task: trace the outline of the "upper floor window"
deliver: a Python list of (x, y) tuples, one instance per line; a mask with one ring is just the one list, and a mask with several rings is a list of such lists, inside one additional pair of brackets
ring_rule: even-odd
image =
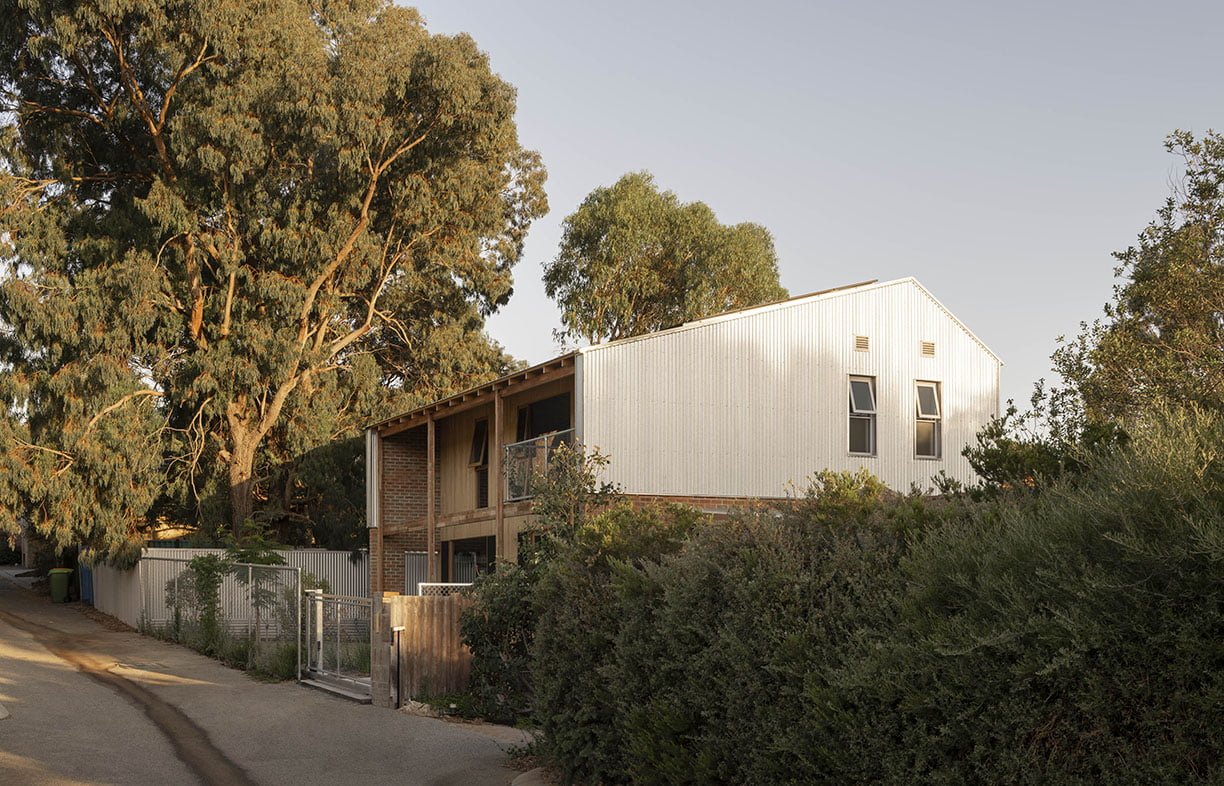
[(487, 464), (488, 454), (488, 419), (482, 419), (475, 422), (469, 457), (469, 466), (479, 466)]
[(939, 458), (941, 453), (941, 424), (942, 416), (940, 383), (920, 381), (915, 383), (916, 390), (915, 455), (921, 458)]
[(848, 449), (851, 454), (862, 455), (876, 455), (876, 411), (875, 378), (852, 376), (849, 380), (849, 439)]
[(489, 427), (487, 419), (482, 419), (475, 422), (469, 457), (469, 465), (474, 468), (475, 474), (476, 491), (475, 508), (485, 508), (489, 506), (489, 468), (488, 464), (489, 444)]

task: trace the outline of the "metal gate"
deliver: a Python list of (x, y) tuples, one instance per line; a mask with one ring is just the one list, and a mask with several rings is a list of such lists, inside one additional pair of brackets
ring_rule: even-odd
[(371, 639), (370, 614), (371, 604), (369, 598), (323, 594), (321, 590), (307, 590), (304, 594), (305, 671), (312, 678), (338, 684), (342, 687), (362, 693), (369, 694)]

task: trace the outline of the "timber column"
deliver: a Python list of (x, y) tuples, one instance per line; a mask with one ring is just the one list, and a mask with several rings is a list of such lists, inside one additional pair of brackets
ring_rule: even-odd
[(501, 390), (496, 390), (494, 404), (493, 447), (490, 472), (490, 483), (494, 484), (496, 555), (497, 562), (506, 559), (506, 540), (504, 509), (504, 494), (505, 484), (503, 467), (504, 449), (504, 400)]
[(428, 415), (427, 426), (427, 480), (426, 485), (427, 503), (426, 507), (427, 553), (427, 568), (430, 582), (436, 582), (440, 580), (438, 559), (436, 555), (437, 537), (437, 515), (435, 499), (436, 493), (436, 430), (434, 416), (432, 412)]

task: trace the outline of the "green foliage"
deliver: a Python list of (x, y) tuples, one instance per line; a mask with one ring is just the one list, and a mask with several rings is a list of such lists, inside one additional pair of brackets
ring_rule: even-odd
[(638, 548), (647, 559), (616, 562), (606, 578), (573, 570), (550, 602), (561, 606), (549, 619), (559, 633), (546, 635), (544, 621), (537, 641), (540, 684), (555, 685), (552, 704), (540, 703), (541, 716), (558, 716), (547, 728), (546, 744), (568, 779), (589, 783), (807, 783), (828, 780), (837, 751), (826, 749), (828, 685), (852, 645), (860, 642), (860, 628), (884, 629), (892, 618), (903, 534), (918, 518), (909, 506), (888, 501), (892, 496), (869, 473), (816, 475), (805, 495), (780, 511), (761, 511), (683, 529), (683, 539)]
[(540, 581), (558, 551), (570, 545), (591, 514), (622, 501), (614, 486), (600, 481), (597, 476), (607, 464), (606, 456), (563, 445), (551, 453), (548, 470), (533, 479), (535, 524), (522, 534), (518, 564), (499, 564), (495, 572), (479, 577), (471, 591), (475, 602), (463, 615), (460, 634), (473, 655), (468, 697), (465, 701), (477, 715), (496, 722), (515, 723), (529, 716), (532, 707), (531, 648), (537, 622), (536, 591)]
[(641, 172), (624, 175), (614, 186), (596, 188), (566, 220), (559, 254), (544, 270), (545, 292), (559, 303), (565, 328), (559, 336), (597, 343), (663, 329), (725, 311), (783, 299), (788, 295), (778, 282), (777, 260), (771, 234), (759, 225), (746, 223), (730, 226), (720, 224), (710, 207), (701, 202), (682, 204), (671, 191), (659, 192), (650, 173)]
[(460, 636), (473, 654), (467, 700), (473, 713), (493, 722), (512, 724), (529, 715), (531, 707), (530, 650), (536, 625), (535, 592), (539, 577), (539, 568), (502, 563), (495, 572), (479, 577), (471, 591), (477, 602), (463, 613)]
[(978, 492), (995, 493), (1001, 491), (1038, 491), (1063, 476), (1072, 476), (1084, 470), (1093, 454), (1126, 444), (1129, 437), (1124, 428), (1116, 422), (1088, 420), (1065, 390), (1047, 391), (1043, 382), (1037, 382), (1031, 401), (1032, 408), (1022, 414), (1010, 400), (1004, 416), (994, 418), (977, 433), (974, 444), (967, 446), (962, 452), (985, 485)]
[(615, 655), (615, 644), (623, 625), (632, 624), (635, 618), (626, 613), (615, 592), (617, 575), (675, 551), (687, 536), (706, 516), (690, 508), (674, 506), (637, 510), (623, 503), (587, 519), (575, 532), (571, 541), (562, 545), (542, 576), (535, 595), (539, 614), (532, 650), (532, 675), (536, 720), (543, 734), (544, 748), (567, 780), (578, 778), (591, 782), (616, 782), (625, 771), (624, 750), (617, 710), (621, 680), (609, 674)]
[(567, 781), (590, 783), (1012, 783), (1216, 783), (1224, 773), (1224, 604), (1224, 418), (1215, 412), (1155, 410), (1130, 430), (1130, 439), (1082, 453), (1077, 471), (1044, 482), (1042, 494), (928, 497), (887, 493), (867, 476), (821, 474), (807, 495), (778, 512), (763, 511), (697, 527), (668, 550), (639, 526), (616, 534), (623, 508), (592, 519), (540, 583), (534, 678), (545, 749)]
[(429, 34), (416, 12), (381, 0), (326, 4), (279, 0), (255, 4), (168, 0), (107, 4), (36, 0), (7, 7), (0, 25), (0, 258), (0, 522), (22, 512), (58, 543), (80, 542), (106, 553), (135, 538), (151, 514), (237, 530), (260, 507), (281, 532), (359, 528), (360, 518), (350, 502), (313, 505), (342, 492), (321, 479), (349, 460), (342, 488), (351, 490), (356, 451), (329, 456), (314, 452), (379, 416), (504, 371), (510, 360), (483, 333), (483, 318), (506, 302), (527, 228), (545, 209), (542, 165), (516, 138), (514, 89), (496, 76), (470, 37)]
[(219, 593), (222, 581), (234, 571), (233, 562), (228, 558), (213, 554), (194, 556), (175, 580), (168, 581), (166, 585), (166, 603), (174, 610), (174, 619), (171, 633), (174, 640), (181, 641), (207, 655), (217, 655), (221, 642), (225, 639)]
[(1224, 576), (1224, 465), (1221, 461), (1224, 423), (1217, 414), (1157, 413), (1135, 429), (1129, 447), (1098, 455), (1074, 483), (1057, 483), (1026, 507), (990, 506), (964, 523), (938, 530), (917, 547), (905, 571), (910, 590), (901, 627), (876, 668), (889, 687), (882, 697), (899, 710), (896, 766), (941, 782), (1139, 783), (1208, 782), (1224, 771), (1219, 730), (1223, 721), (1224, 614), (1217, 594)]
[(231, 562), (252, 565), (285, 565), (285, 560), (276, 550), (281, 547), (270, 536), (266, 526), (248, 520), (243, 527), (240, 539), (229, 538), (226, 549), (227, 557)]
[(1083, 326), (1081, 336), (1062, 345), (1054, 355), (1055, 367), (1067, 382), (1067, 395), (1073, 397), (1091, 421), (1129, 420), (1160, 404), (1193, 405), (1224, 412), (1224, 135), (1210, 131), (1198, 140), (1190, 132), (1176, 131), (1166, 141), (1166, 149), (1182, 158), (1185, 174), (1155, 218), (1139, 236), (1136, 245), (1115, 254), (1118, 264), (1116, 274), (1123, 281), (1114, 287), (1114, 301), (1106, 307), (1106, 321)]
[(623, 501), (619, 490), (613, 485), (599, 479), (610, 460), (597, 451), (562, 444), (550, 453), (548, 469), (533, 480), (531, 486), (535, 491), (532, 509), (536, 522), (527, 539), (535, 544), (536, 552), (528, 552), (537, 560), (541, 539), (551, 538), (568, 541), (579, 531), (589, 515)]

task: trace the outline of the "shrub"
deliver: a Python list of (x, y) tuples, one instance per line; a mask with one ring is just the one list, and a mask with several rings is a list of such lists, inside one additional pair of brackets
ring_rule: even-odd
[(900, 595), (899, 558), (904, 552), (907, 531), (919, 530), (942, 515), (916, 497), (902, 498), (890, 493), (869, 474), (820, 473), (805, 496), (780, 511), (760, 511), (701, 526), (675, 556), (619, 577), (618, 588), (629, 624), (620, 627), (612, 673), (626, 747), (621, 781), (640, 783), (794, 783), (839, 782), (860, 763), (850, 738), (837, 746), (828, 744), (834, 728), (846, 721), (846, 703), (854, 699), (842, 689), (847, 669), (893, 622)]
[(544, 735), (543, 748), (551, 760), (558, 763), (568, 781), (577, 777), (594, 782), (615, 782), (624, 771), (623, 746), (614, 701), (616, 687), (609, 671), (620, 625), (628, 620), (613, 588), (615, 574), (673, 553), (704, 515), (693, 509), (675, 505), (638, 511), (624, 503), (583, 521), (568, 542), (563, 543), (541, 576), (535, 597), (539, 614), (532, 651), (535, 717)]
[(513, 724), (530, 714), (531, 692), (530, 669), (530, 647), (534, 634), (536, 618), (534, 593), (538, 580), (538, 570), (503, 564), (495, 573), (480, 577), (472, 589), (476, 603), (465, 611), (461, 623), (461, 634), (472, 653), (468, 700), (475, 714), (495, 722)]
[(881, 698), (897, 709), (900, 737), (875, 741), (893, 752), (888, 779), (948, 782), (1081, 783), (1176, 783), (1214, 780), (1224, 774), (1224, 538), (1224, 423), (1218, 414), (1160, 414), (1131, 427), (1129, 447), (1098, 454), (1074, 481), (1051, 484), (1030, 506), (986, 506), (969, 520), (934, 531), (917, 547), (904, 572), (910, 589), (895, 637), (874, 665), (876, 683), (888, 688)]
[(534, 477), (532, 486), (537, 492), (532, 505), (537, 524), (522, 534), (518, 564), (501, 563), (493, 573), (480, 577), (471, 590), (475, 602), (463, 615), (460, 634), (473, 656), (467, 699), (463, 703), (485, 719), (515, 724), (529, 716), (532, 703), (531, 650), (537, 619), (536, 587), (542, 574), (561, 547), (571, 542), (593, 512), (615, 504), (621, 499), (615, 488), (596, 479), (608, 460), (597, 452), (586, 452), (563, 445), (552, 453), (547, 473)]

